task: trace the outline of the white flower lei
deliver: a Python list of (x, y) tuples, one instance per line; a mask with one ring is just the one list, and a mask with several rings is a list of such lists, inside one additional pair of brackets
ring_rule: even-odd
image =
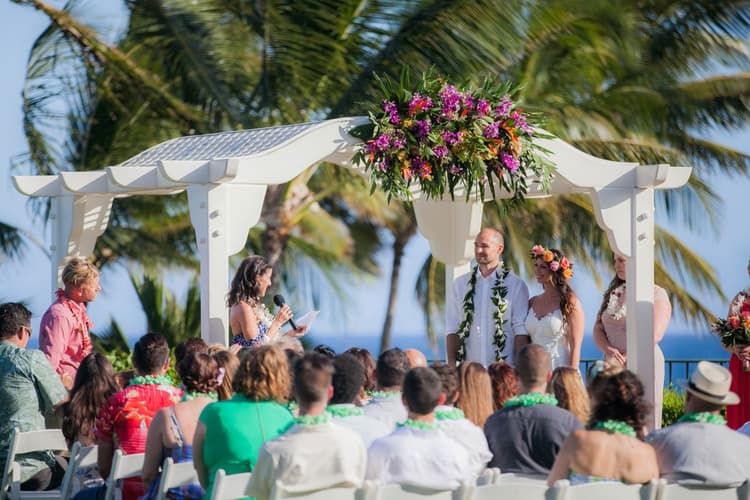
[(251, 299), (251, 301), (247, 302), (250, 306), (259, 322), (263, 324), (267, 327), (269, 327), (273, 321), (273, 316), (267, 308), (260, 300), (256, 299)]
[(740, 291), (730, 305), (730, 310), (732, 314), (739, 314), (742, 305), (750, 296), (750, 288), (747, 288)]
[[(492, 289), (491, 301), (495, 307), (493, 314), (495, 322), (495, 329), (492, 342), (495, 347), (495, 357), (496, 361), (503, 360), (508, 356), (503, 354), (506, 343), (506, 336), (503, 330), (508, 303), (506, 297), (508, 290), (505, 284), (505, 279), (510, 271), (502, 261), (496, 271), (496, 279)], [(472, 270), (468, 288), (463, 302), (464, 318), (456, 332), (459, 343), (457, 349), (456, 360), (459, 364), (466, 359), (466, 340), (469, 336), (474, 314), (474, 298), (478, 269), (476, 265)]]
[(606, 311), (611, 318), (615, 320), (619, 320), (626, 316), (627, 310), (626, 300), (618, 307), (618, 302), (620, 302), (620, 298), (624, 295), (626, 284), (624, 283), (614, 289), (610, 294)]

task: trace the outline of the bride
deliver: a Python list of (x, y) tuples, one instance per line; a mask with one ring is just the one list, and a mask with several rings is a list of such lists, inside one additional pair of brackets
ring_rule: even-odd
[(549, 352), (551, 359), (550, 371), (560, 366), (568, 366), (579, 369), (581, 348), (583, 339), (584, 315), (580, 302), (568, 282), (573, 275), (571, 262), (557, 249), (546, 249), (540, 245), (534, 245), (530, 252), (534, 265), (536, 281), (543, 286), (543, 292), (529, 299), (529, 309), (525, 324), (532, 343), (542, 345)]

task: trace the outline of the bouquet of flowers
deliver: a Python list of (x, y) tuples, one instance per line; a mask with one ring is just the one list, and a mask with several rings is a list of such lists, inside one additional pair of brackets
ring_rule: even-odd
[(460, 187), (464, 188), (467, 201), (473, 193), (483, 199), (488, 186), (494, 198), (496, 189), (505, 189), (511, 196), (511, 202), (520, 202), (528, 191), (527, 181), (530, 176), (548, 191), (554, 167), (540, 161), (533, 152), (539, 148), (532, 143), (535, 132), (529, 116), (520, 110), (512, 98), (514, 93), (509, 84), (498, 84), (488, 79), (478, 88), (459, 88), (426, 72), (417, 87), (411, 90), (406, 72), (398, 85), (386, 78), (379, 78), (384, 96), (380, 106), (369, 113), (370, 123), (351, 131), (353, 135), (365, 141), (353, 158), (354, 163), (364, 164), (371, 177), (373, 191), (380, 187), (389, 199), (394, 196), (407, 200), (413, 198), (409, 187), (416, 182), (427, 199), (442, 198), (447, 192), (454, 200), (454, 191)]
[[(750, 345), (750, 311), (744, 310), (737, 315), (731, 315), (725, 319), (720, 318), (712, 325), (712, 329), (720, 338), (723, 345), (727, 347), (733, 347), (737, 345)], [(743, 368), (746, 372), (750, 371), (750, 363), (743, 359)]]

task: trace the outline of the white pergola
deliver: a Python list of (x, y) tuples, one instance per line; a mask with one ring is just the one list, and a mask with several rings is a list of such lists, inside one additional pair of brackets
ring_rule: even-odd
[[(318, 162), (330, 162), (354, 168), (350, 160), (359, 141), (347, 133), (354, 127), (368, 122), (363, 116), (268, 128), (181, 137), (154, 146), (116, 166), (85, 172), (64, 172), (56, 175), (14, 176), (16, 190), (31, 197), (51, 197), (52, 242), (49, 247), (53, 262), (52, 285), (55, 289), (67, 258), (91, 256), (97, 239), (106, 229), (113, 200), (118, 197), (174, 194), (187, 190), (191, 221), (195, 229), (200, 259), (201, 329), (206, 342), (228, 342), (228, 311), (224, 303), (229, 281), (229, 257), (243, 250), (249, 230), (259, 222), (267, 185), (284, 184)], [(692, 168), (607, 161), (587, 155), (559, 139), (536, 139), (557, 169), (550, 193), (543, 193), (534, 183), (527, 197), (532, 198), (559, 194), (584, 193), (591, 196), (598, 225), (605, 230), (612, 248), (630, 258), (627, 277), (628, 366), (646, 381), (654, 380), (653, 329), (654, 189), (673, 189), (686, 184)], [(473, 254), (473, 239), (481, 225), (483, 200), (424, 200), (416, 191), (414, 207), (420, 233), (428, 239), (433, 256), (446, 264), (446, 282), (467, 271)], [(654, 400), (654, 386), (650, 383), (646, 393)]]

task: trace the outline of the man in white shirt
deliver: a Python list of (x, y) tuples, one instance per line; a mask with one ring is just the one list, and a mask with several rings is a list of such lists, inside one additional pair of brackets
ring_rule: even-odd
[(398, 348), (394, 348), (381, 353), (376, 364), (375, 375), (378, 389), (373, 395), (370, 401), (364, 408), (365, 415), (378, 420), (386, 424), (390, 430), (394, 429), (397, 423), (403, 422), (407, 417), (407, 412), (402, 401), (401, 390), (405, 375), (409, 370), (408, 360), (404, 352)]
[(448, 436), (452, 437), (467, 450), (475, 467), (476, 475), (480, 474), (486, 467), (486, 465), (493, 457), (483, 430), (465, 417), (462, 411), (454, 406), (459, 396), (458, 374), (456, 369), (443, 363), (434, 363), (431, 367), (439, 376), (442, 386), (442, 392), (445, 397), (445, 403), (437, 407), (435, 411), (436, 421)]
[(333, 487), (358, 487), (362, 484), (365, 471), (366, 449), (360, 436), (350, 429), (332, 423), (330, 415), (325, 412), (326, 405), (333, 392), (331, 382), (334, 369), (331, 360), (319, 353), (308, 353), (294, 365), (294, 394), (299, 406), (300, 416), (295, 419), (296, 425), (280, 436), (266, 443), (260, 450), (247, 493), (258, 500), (266, 500), (271, 497), (272, 489), (278, 485), (287, 491), (294, 493), (310, 492)]
[(364, 409), (353, 404), (363, 389), (365, 378), (364, 366), (351, 354), (343, 353), (335, 357), (333, 361), (335, 372), (332, 379), (333, 395), (326, 410), (332, 417), (334, 423), (349, 428), (361, 436), (366, 447), (370, 445), (373, 440), (386, 435), (392, 431), (391, 427), (381, 421), (364, 414)]
[(475, 237), (474, 250), (476, 265), (470, 272), (455, 279), (451, 288), (452, 301), (446, 308), (446, 355), (450, 367), (461, 361), (477, 361), (486, 366), (503, 359), (510, 364), (514, 364), (514, 354), (530, 341), (524, 325), (528, 310), (529, 291), (526, 283), (517, 276), (504, 268), (501, 258), (504, 247), (503, 235), (495, 229), (485, 228)]
[(386, 484), (398, 484), (433, 489), (455, 489), (464, 482), (475, 482), (478, 473), (473, 465), (466, 449), (442, 430), (435, 420), (435, 408), (445, 400), (439, 376), (431, 368), (419, 367), (409, 371), (405, 378), (403, 388), (403, 400), (408, 409), (408, 419), (389, 435), (374, 441), (368, 450), (366, 478)]

